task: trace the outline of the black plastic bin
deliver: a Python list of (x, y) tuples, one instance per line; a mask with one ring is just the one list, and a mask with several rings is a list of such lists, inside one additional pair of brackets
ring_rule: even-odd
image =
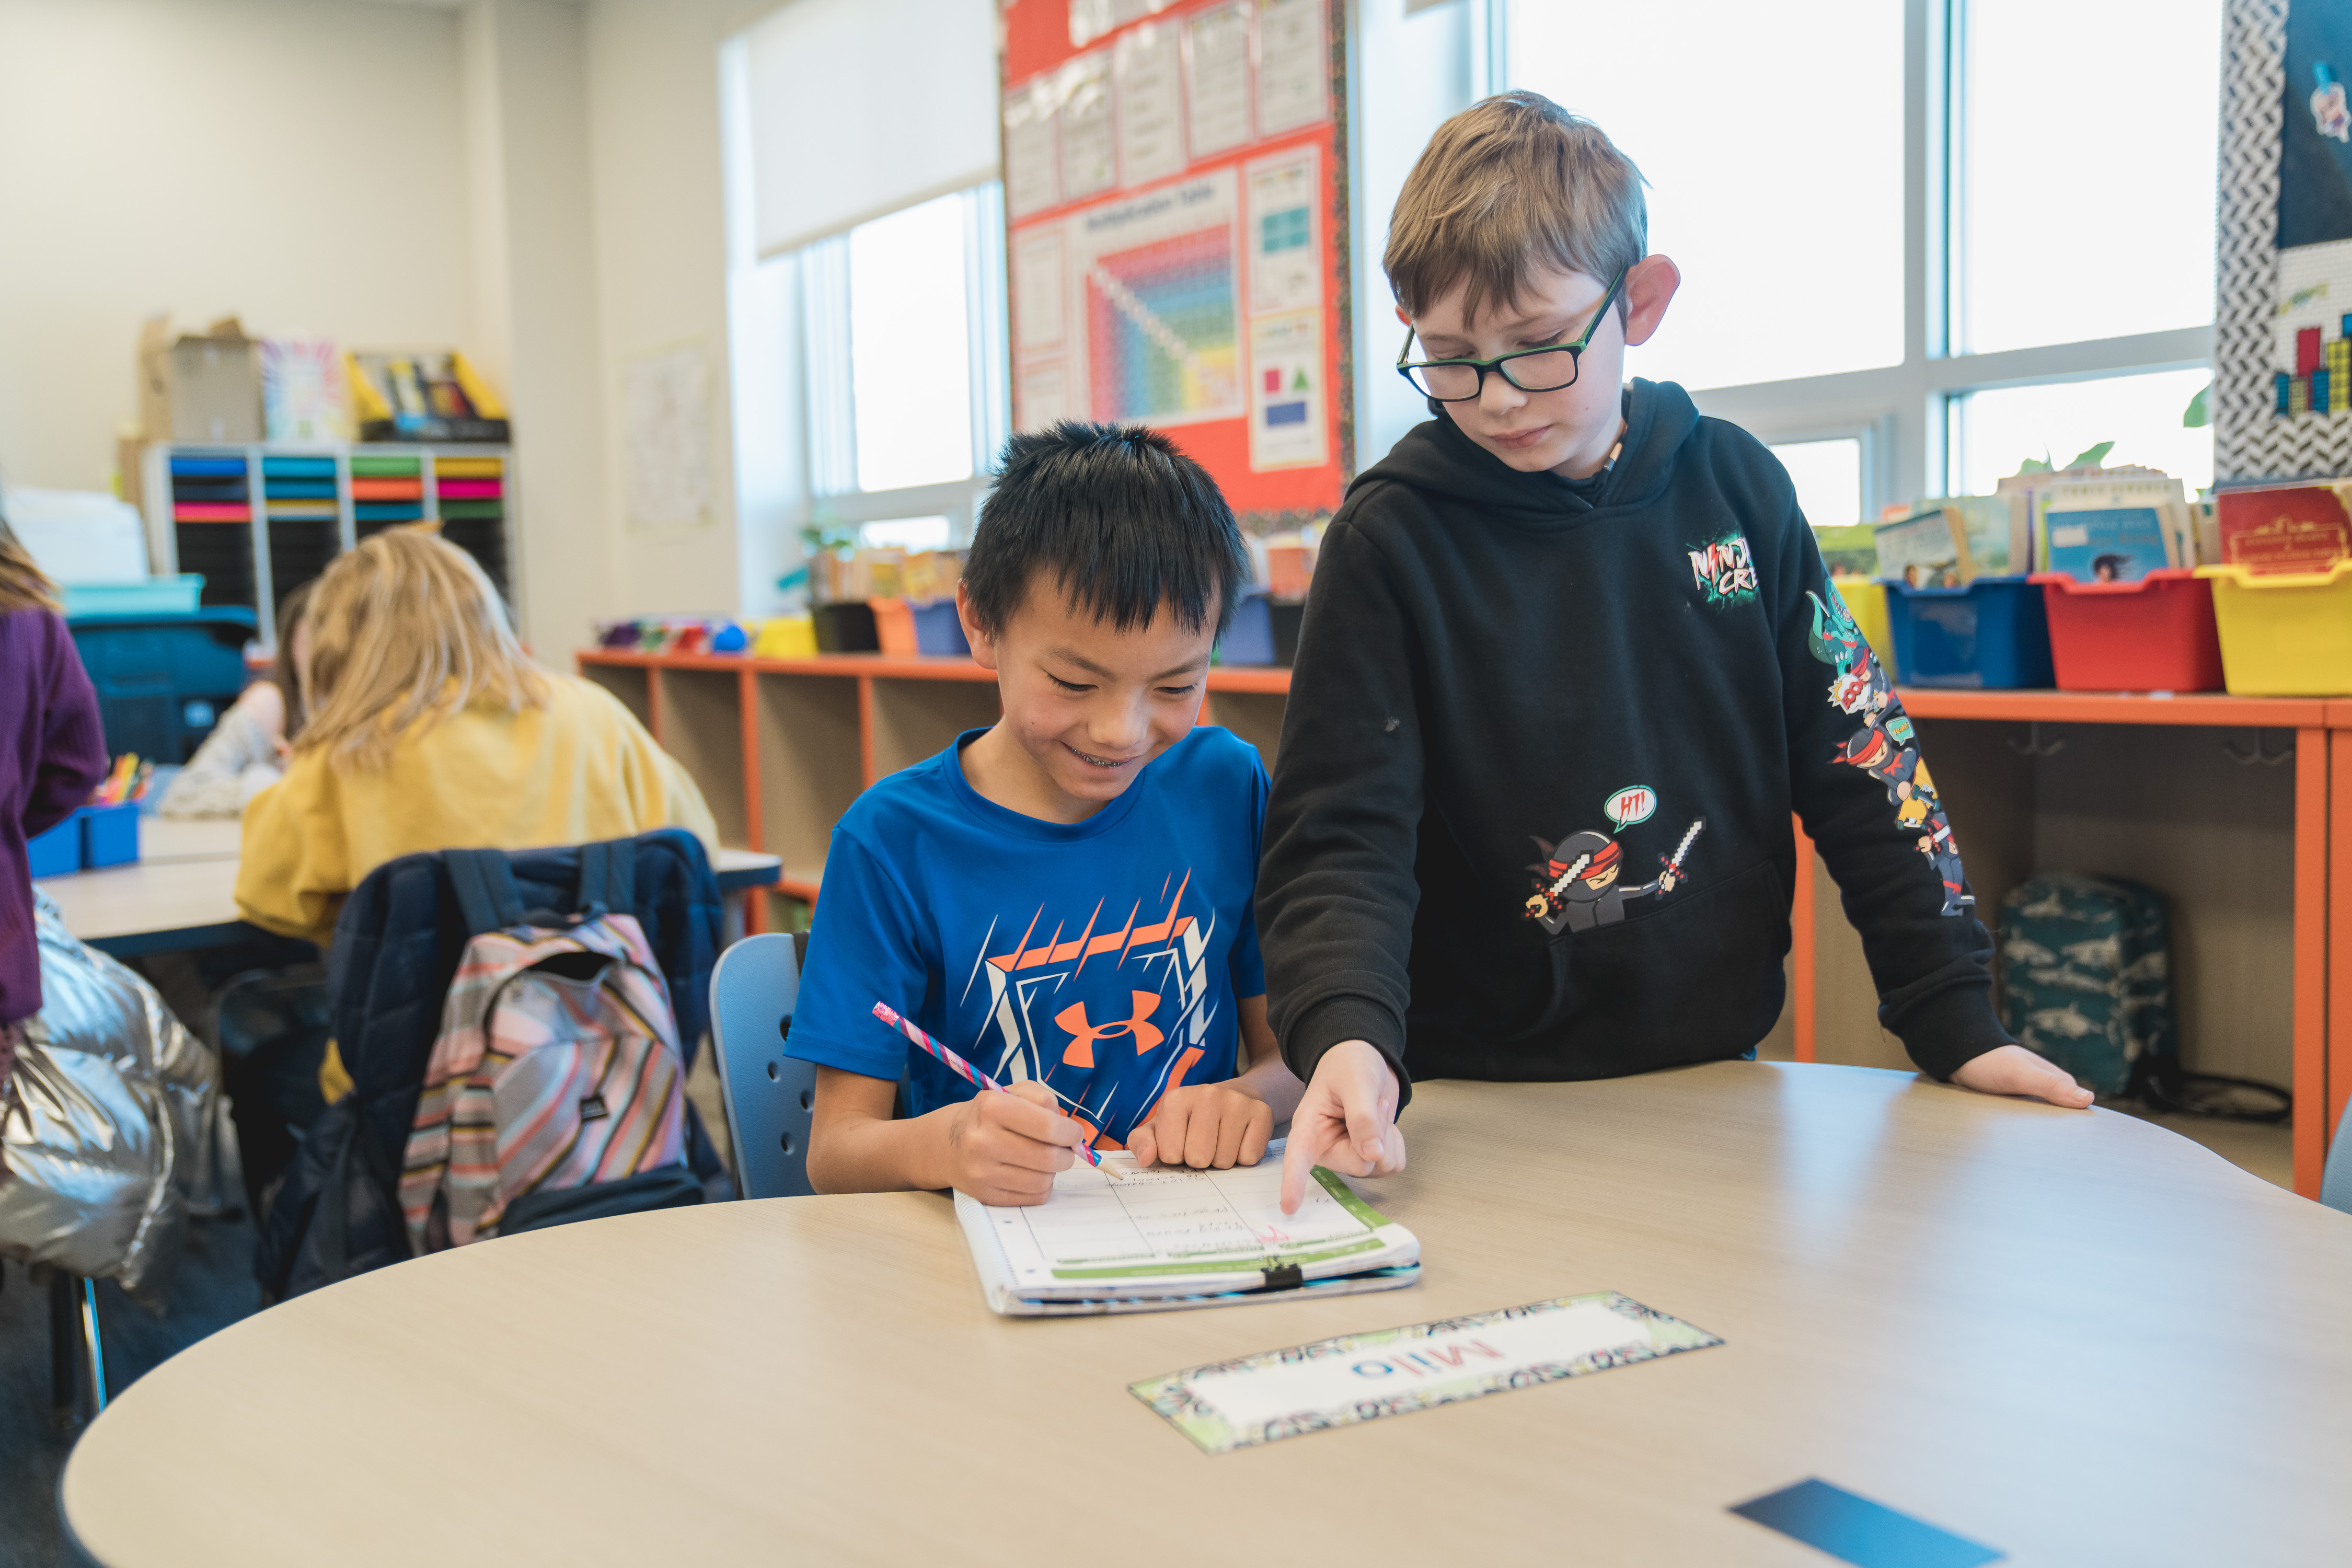
[(861, 601), (819, 605), (812, 610), (814, 637), (820, 654), (877, 652), (880, 647), (875, 616), (869, 604)]
[(1269, 599), (1267, 604), (1275, 664), (1281, 667), (1295, 665), (1303, 617), (1304, 602)]

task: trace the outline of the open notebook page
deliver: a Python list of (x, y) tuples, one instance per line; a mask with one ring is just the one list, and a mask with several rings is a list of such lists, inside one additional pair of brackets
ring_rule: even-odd
[(1060, 1173), (1046, 1204), (1022, 1207), (976, 1206), (1004, 1258), (1013, 1289), (1025, 1297), (1076, 1297), (1256, 1287), (1269, 1269), (1295, 1267), (1307, 1279), (1393, 1267), (1418, 1259), (1417, 1239), (1367, 1204), (1338, 1176), (1319, 1167), (1297, 1214), (1280, 1211), (1281, 1157), (1278, 1144), (1255, 1167), (1206, 1172), (1157, 1167), (1138, 1171), (1126, 1154), (1107, 1156), (1125, 1175), (1117, 1182), (1083, 1164)]

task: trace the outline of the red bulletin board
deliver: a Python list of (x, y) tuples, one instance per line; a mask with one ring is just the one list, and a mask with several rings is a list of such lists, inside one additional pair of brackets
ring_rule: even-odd
[(1342, 0), (1007, 0), (1003, 7), (1003, 138), (1014, 426), (1032, 430), (1063, 417), (1146, 423), (1166, 430), (1215, 477), (1236, 512), (1258, 531), (1292, 526), (1335, 511), (1353, 467)]

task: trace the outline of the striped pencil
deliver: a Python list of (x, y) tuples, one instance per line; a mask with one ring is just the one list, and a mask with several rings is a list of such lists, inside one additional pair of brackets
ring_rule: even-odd
[[(878, 1001), (873, 1007), (874, 1016), (898, 1030), (907, 1039), (933, 1057), (951, 1071), (982, 1089), (1002, 1091), (1002, 1086), (971, 1066), (957, 1053), (933, 1039), (927, 1032), (887, 1005)], [(1089, 1142), (1078, 1146), (1078, 1152), (1110, 1180), (1122, 1180), (1120, 1172), (1105, 1164), (1099, 1152)]]

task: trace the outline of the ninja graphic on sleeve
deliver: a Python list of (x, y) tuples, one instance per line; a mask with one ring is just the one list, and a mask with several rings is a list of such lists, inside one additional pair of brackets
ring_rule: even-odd
[(1917, 835), (1916, 844), (1923, 857), (1930, 861), (1945, 889), (1944, 915), (1955, 915), (1974, 904), (1974, 898), (1964, 891), (1963, 872), (1954, 839), (1928, 769), (1914, 743), (1909, 719), (1897, 711), (1883, 725), (1869, 725), (1854, 733), (1834, 754), (1834, 760), (1861, 769), (1885, 785), (1899, 827)]
[(1832, 759), (1861, 769), (1885, 784), (1899, 826), (1916, 835), (1916, 846), (1937, 877), (1944, 893), (1943, 916), (1958, 916), (1974, 904), (1974, 898), (1964, 891), (1964, 873), (1949, 826), (1930, 774), (1917, 749), (1911, 722), (1894, 698), (1891, 683), (1833, 585), (1826, 597), (1808, 592), (1814, 609), (1809, 642), (1813, 657), (1832, 669), (1827, 700), (1843, 712), (1860, 718), (1863, 725), (1835, 750)]

